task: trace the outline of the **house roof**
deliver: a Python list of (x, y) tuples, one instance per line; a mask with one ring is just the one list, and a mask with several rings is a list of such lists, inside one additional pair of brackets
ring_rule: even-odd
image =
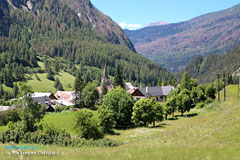
[(33, 99), (35, 97), (46, 97), (44, 96), (48, 97), (52, 94), (50, 93), (44, 93), (36, 92), (32, 94)]
[(125, 88), (128, 89), (133, 89), (134, 88), (132, 84), (130, 82), (126, 82), (128, 83), (125, 83)]
[(74, 92), (72, 91), (57, 91), (55, 94), (56, 97), (60, 100), (67, 100), (72, 101), (74, 98)]
[(158, 87), (148, 87), (148, 93), (147, 94), (146, 89), (147, 87), (141, 88), (136, 89), (138, 90), (146, 97), (153, 97), (162, 96), (166, 96), (172, 91), (170, 90), (176, 89), (172, 86), (162, 86)]
[(0, 111), (5, 111), (11, 108), (10, 106), (0, 106)]

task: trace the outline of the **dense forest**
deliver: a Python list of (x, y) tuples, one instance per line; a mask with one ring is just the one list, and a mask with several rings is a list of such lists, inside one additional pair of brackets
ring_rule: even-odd
[[(156, 64), (137, 54), (126, 46), (118, 44), (114, 44), (93, 30), (82, 22), (74, 11), (66, 4), (62, 1), (58, 0), (32, 0), (30, 4), (23, 0), (12, 0), (8, 2), (7, 0), (1, 0), (0, 5), (0, 83), (13, 88), (15, 82), (26, 81), (26, 73), (39, 73), (52, 71), (54, 75), (60, 70), (64, 70), (75, 76), (78, 70), (82, 70), (82, 74), (87, 74), (91, 79), (100, 81), (102, 73), (98, 70), (102, 70), (106, 61), (110, 76), (114, 76), (115, 67), (119, 64), (123, 72), (123, 77), (126, 81), (130, 81), (137, 85), (156, 85), (159, 79), (163, 81), (167, 80), (171, 74)], [(38, 67), (38, 61), (44, 62), (45, 68)]]
[(238, 77), (235, 76), (239, 74), (240, 64), (239, 65), (240, 60), (240, 46), (238, 47), (227, 54), (223, 55), (211, 55), (206, 58), (200, 57), (198, 57), (191, 61), (185, 68), (185, 69), (180, 72), (176, 74), (176, 78), (180, 79), (183, 72), (187, 71), (192, 78), (196, 78), (201, 83), (209, 83), (215, 80), (216, 79), (218, 74), (222, 75), (224, 73), (228, 76), (232, 76), (233, 81), (238, 81)]

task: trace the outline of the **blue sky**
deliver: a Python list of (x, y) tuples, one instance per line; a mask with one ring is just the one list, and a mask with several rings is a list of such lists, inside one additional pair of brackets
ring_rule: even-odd
[(110, 17), (124, 28), (133, 29), (137, 29), (145, 26), (150, 23), (154, 22), (165, 21), (172, 23), (178, 22), (185, 21), (200, 15), (229, 8), (237, 4), (240, 4), (240, 0), (90, 0), (97, 8)]

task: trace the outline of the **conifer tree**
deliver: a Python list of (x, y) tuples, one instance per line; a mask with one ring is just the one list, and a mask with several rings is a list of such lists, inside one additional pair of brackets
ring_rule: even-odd
[(13, 92), (13, 96), (16, 98), (18, 94), (18, 89), (19, 91), (17, 83), (14, 84)]
[(58, 76), (55, 80), (54, 87), (55, 88), (57, 89), (60, 83), (59, 78), (58, 80)]
[(187, 72), (184, 72), (183, 77), (181, 83), (181, 88), (184, 89), (188, 89), (189, 91), (190, 87), (190, 78)]
[(75, 79), (74, 86), (75, 93), (74, 94), (74, 99), (73, 101), (76, 107), (80, 108), (82, 107), (81, 94), (82, 91), (84, 87), (84, 81), (83, 81), (80, 73), (78, 73)]
[(124, 88), (124, 82), (123, 84), (122, 74), (120, 68), (120, 67), (118, 64), (115, 72), (114, 83), (114, 87), (120, 86), (120, 87)]
[(51, 67), (48, 68), (47, 79), (52, 80), (54, 80), (53, 72), (51, 68)]
[(102, 92), (101, 96), (103, 99), (103, 96), (107, 94), (108, 90), (105, 79), (102, 84)]

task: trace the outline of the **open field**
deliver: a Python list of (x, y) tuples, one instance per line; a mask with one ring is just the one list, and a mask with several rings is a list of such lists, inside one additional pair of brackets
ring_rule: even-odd
[[(35, 92), (50, 92), (55, 93), (56, 89), (54, 87), (54, 81), (48, 80), (46, 77), (47, 73), (43, 73), (41, 74), (37, 74), (37, 78), (33, 73), (31, 76), (31, 80), (29, 80), (27, 81), (27, 85), (32, 87)], [(73, 84), (75, 79), (74, 76), (73, 76), (66, 72), (61, 71), (59, 74), (60, 75), (55, 76), (55, 78), (58, 77), (63, 86), (64, 90), (69, 91), (73, 90), (72, 89)], [(70, 85), (71, 87), (68, 86)]]
[[(198, 160), (202, 159), (211, 160), (238, 160), (240, 156), (240, 101), (237, 97), (237, 86), (231, 86), (227, 88), (227, 101), (220, 103), (216, 101), (202, 109), (196, 110), (192, 110), (187, 117), (182, 117), (177, 120), (172, 120), (164, 121), (163, 124), (156, 128), (137, 128), (126, 130), (116, 130), (116, 135), (106, 135), (107, 138), (115, 139), (125, 144), (118, 147), (110, 148), (74, 148), (68, 147), (68, 148), (53, 146), (47, 146), (46, 149), (36, 151), (58, 151), (59, 155), (57, 156), (24, 156), (23, 159), (54, 159), (59, 160), (72, 159), (76, 160), (87, 159), (92, 159), (96, 160), (107, 159), (111, 160), (114, 159), (132, 159), (136, 160), (143, 159), (152, 159), (189, 160)], [(50, 114), (45, 117), (46, 122), (51, 121), (57, 126), (64, 128), (65, 127), (68, 132), (71, 121), (71, 112), (67, 113), (56, 114)], [(20, 156), (6, 156), (4, 145), (0, 145), (0, 159), (16, 159)], [(59, 118), (61, 114), (63, 114), (63, 118)]]

